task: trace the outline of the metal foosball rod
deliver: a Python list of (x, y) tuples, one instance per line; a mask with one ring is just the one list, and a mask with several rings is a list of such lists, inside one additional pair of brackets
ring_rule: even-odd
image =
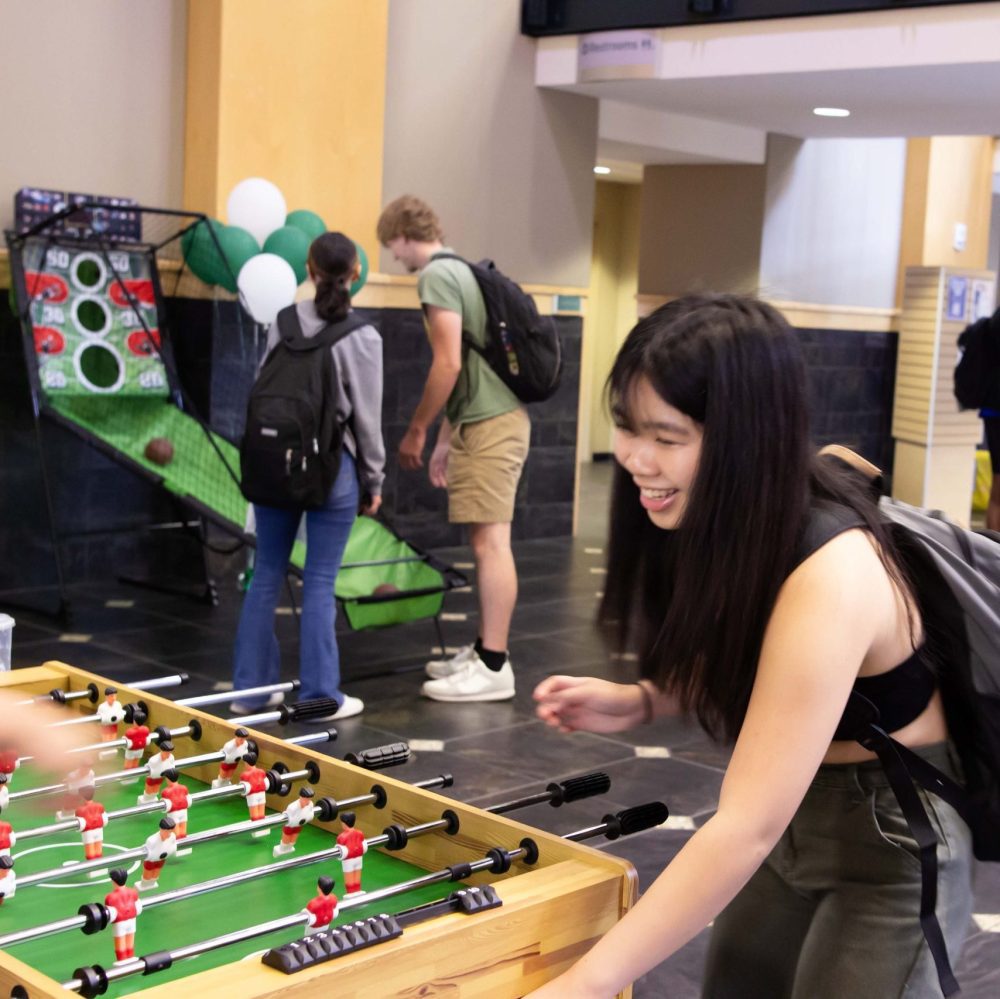
[[(189, 736), (195, 741), (199, 741), (202, 734), (202, 728), (200, 722), (196, 719), (191, 719), (186, 725), (171, 729), (161, 726), (149, 732), (147, 738), (147, 742), (156, 743), (165, 738), (171, 739)], [(129, 747), (129, 741), (125, 738), (83, 745), (67, 751), (71, 754), (98, 753), (105, 750)], [(35, 757), (25, 756), (19, 758), (19, 765), (33, 761)]]
[[(307, 768), (299, 771), (277, 770), (273, 771), (273, 792), (286, 796), (294, 782), (307, 779), (314, 783), (320, 770), (316, 764), (312, 763)], [(18, 844), (29, 839), (52, 835), (68, 831), (80, 831), (79, 819), (74, 818), (16, 832)], [(109, 824), (114, 821), (158, 812), (169, 813), (171, 806), (169, 801), (161, 799), (156, 801), (140, 804), (106, 813)], [(207, 789), (189, 794), (191, 803), (207, 800), (217, 800), (244, 794), (242, 786), (238, 783), (224, 787)]]
[[(63, 988), (79, 993), (89, 999), (105, 994), (109, 985), (138, 974), (148, 975), (171, 967), (174, 963), (231, 945), (309, 922), (309, 914), (303, 910), (289, 915), (182, 947), (156, 952), (107, 969), (97, 965), (76, 969), (74, 978), (62, 983)], [(341, 910), (371, 903), (416, 888), (442, 882), (462, 880), (478, 872), (506, 873), (515, 861), (520, 861), (530, 866), (537, 862), (539, 854), (537, 844), (527, 837), (513, 851), (494, 846), (481, 860), (461, 863), (394, 886), (366, 893), (360, 899), (346, 898), (339, 904)], [(591, 838), (607, 831), (614, 833), (612, 838), (660, 824), (667, 818), (668, 809), (662, 802), (653, 802), (609, 816), (599, 825), (569, 835), (563, 838)]]
[[(144, 721), (149, 715), (149, 707), (143, 700), (123, 705), (124, 711), (124, 720), (129, 723)], [(104, 723), (100, 715), (96, 714), (84, 715), (73, 718), (47, 724), (46, 728), (60, 728), (85, 724)]]
[[(96, 788), (110, 783), (130, 782), (137, 777), (150, 774), (149, 763), (141, 766), (96, 776), (87, 784)], [(11, 802), (28, 798), (65, 793), (70, 790), (66, 782), (28, 789), (10, 794), (9, 798)], [(206, 763), (219, 762), (225, 758), (225, 754), (220, 750), (173, 761), (172, 768), (180, 771)], [(321, 733), (310, 734), (309, 738), (317, 742), (328, 741), (330, 732), (326, 731)], [(299, 745), (306, 744), (299, 741)]]
[[(45, 881), (58, 880), (119, 865), (127, 861), (143, 858), (147, 856), (146, 846), (142, 846), (116, 853), (113, 860), (103, 857), (92, 860), (74, 863), (25, 876), (17, 881), (18, 890)], [(288, 816), (283, 812), (278, 812), (260, 819), (249, 819), (192, 834), (183, 839), (184, 849), (192, 848), (197, 845), (245, 833), (268, 829), (288, 823)]]
[[(341, 859), (343, 847), (336, 846), (223, 876), (143, 898), (144, 911), (160, 906), (292, 869), (322, 862)], [(79, 915), (0, 935), (0, 949), (69, 930), (80, 929), (89, 934), (97, 932), (109, 924), (102, 912), (103, 906), (100, 902), (80, 906)], [(440, 828), (446, 831), (455, 826), (455, 820), (443, 818), (436, 822), (406, 828), (404, 832), (408, 838), (418, 837)], [(400, 838), (399, 833), (390, 833), (387, 829), (383, 834), (367, 839), (369, 847), (385, 845), (391, 850), (390, 839), (395, 843)], [(445, 776), (422, 782), (420, 786), (431, 789), (441, 786)], [(117, 863), (123, 856), (119, 854), (113, 859)], [(103, 866), (112, 866), (106, 858)]]
[(297, 690), (301, 685), (301, 681), (296, 678), (290, 681), (249, 688), (216, 692), (175, 700), (174, 704), (182, 706), (199, 707), (230, 700), (280, 692), (289, 692)]
[[(80, 690), (67, 692), (57, 688), (46, 694), (40, 695), (21, 701), (15, 702), (14, 706), (25, 706), (50, 702), (61, 703), (68, 703), (82, 699), (88, 699), (92, 703), (96, 704), (101, 695), (97, 684), (91, 682), (84, 688)], [(135, 681), (125, 685), (131, 688), (145, 691), (161, 689), (186, 684), (190, 679), (188, 673), (181, 673), (168, 676)]]

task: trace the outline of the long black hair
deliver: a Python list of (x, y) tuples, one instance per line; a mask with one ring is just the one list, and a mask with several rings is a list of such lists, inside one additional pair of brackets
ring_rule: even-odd
[(315, 307), (320, 317), (329, 322), (335, 322), (345, 318), (351, 307), (350, 289), (353, 272), (358, 259), (357, 249), (353, 241), (340, 232), (327, 232), (315, 239), (310, 246), (309, 260), (316, 282)]
[(794, 566), (811, 504), (830, 501), (852, 507), (875, 538), (883, 562), (896, 581), (901, 579), (891, 541), (878, 521), (875, 503), (853, 475), (815, 457), (809, 431), (806, 370), (797, 337), (777, 310), (751, 297), (725, 296), (685, 296), (658, 309), (631, 330), (616, 359), (605, 389), (617, 424), (631, 428), (630, 408), (636, 382), (644, 377), (663, 400), (696, 421), (703, 429), (699, 464), (677, 530), (656, 528), (638, 501), (638, 489), (628, 472), (616, 463), (612, 493), (608, 572), (599, 619), (615, 628), (620, 648), (633, 647), (639, 654), (641, 673), (680, 699), (714, 738), (734, 740), (742, 725), (753, 684), (764, 632), (781, 585)]

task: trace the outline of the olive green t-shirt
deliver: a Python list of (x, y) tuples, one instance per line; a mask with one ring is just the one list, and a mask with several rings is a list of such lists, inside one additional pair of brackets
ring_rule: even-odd
[[(432, 258), (419, 274), (418, 295), (423, 306), (431, 305), (455, 312), (461, 316), (463, 331), (477, 344), (486, 345), (486, 309), (480, 289), (469, 267), (460, 260)], [(457, 382), (446, 403), (445, 414), (453, 426), (494, 417), (518, 408), (521, 403), (476, 351), (464, 346), (462, 366)], [(453, 253), (450, 249), (444, 248), (441, 253)]]

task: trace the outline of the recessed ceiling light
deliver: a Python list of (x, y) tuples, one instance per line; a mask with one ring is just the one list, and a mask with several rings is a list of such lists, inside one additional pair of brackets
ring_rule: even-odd
[(604, 175), (610, 174), (611, 170), (608, 166), (596, 166), (592, 169), (595, 174)]
[(830, 107), (817, 107), (813, 109), (813, 115), (828, 117), (848, 117), (850, 113), (849, 109)]

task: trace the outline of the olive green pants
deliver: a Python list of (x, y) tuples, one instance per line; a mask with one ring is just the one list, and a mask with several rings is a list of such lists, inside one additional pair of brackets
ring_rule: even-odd
[[(713, 924), (702, 994), (707, 999), (894, 999), (901, 996), (923, 999), (942, 996), (934, 965), (919, 923), (921, 877), (918, 849), (879, 762), (821, 766), (793, 820), (764, 864)], [(968, 931), (972, 905), (971, 871), (972, 851), (969, 829), (950, 805), (919, 790), (938, 837), (938, 894), (936, 910), (954, 967)], [(918, 749), (919, 755), (957, 779), (962, 778), (951, 748), (944, 743)]]

